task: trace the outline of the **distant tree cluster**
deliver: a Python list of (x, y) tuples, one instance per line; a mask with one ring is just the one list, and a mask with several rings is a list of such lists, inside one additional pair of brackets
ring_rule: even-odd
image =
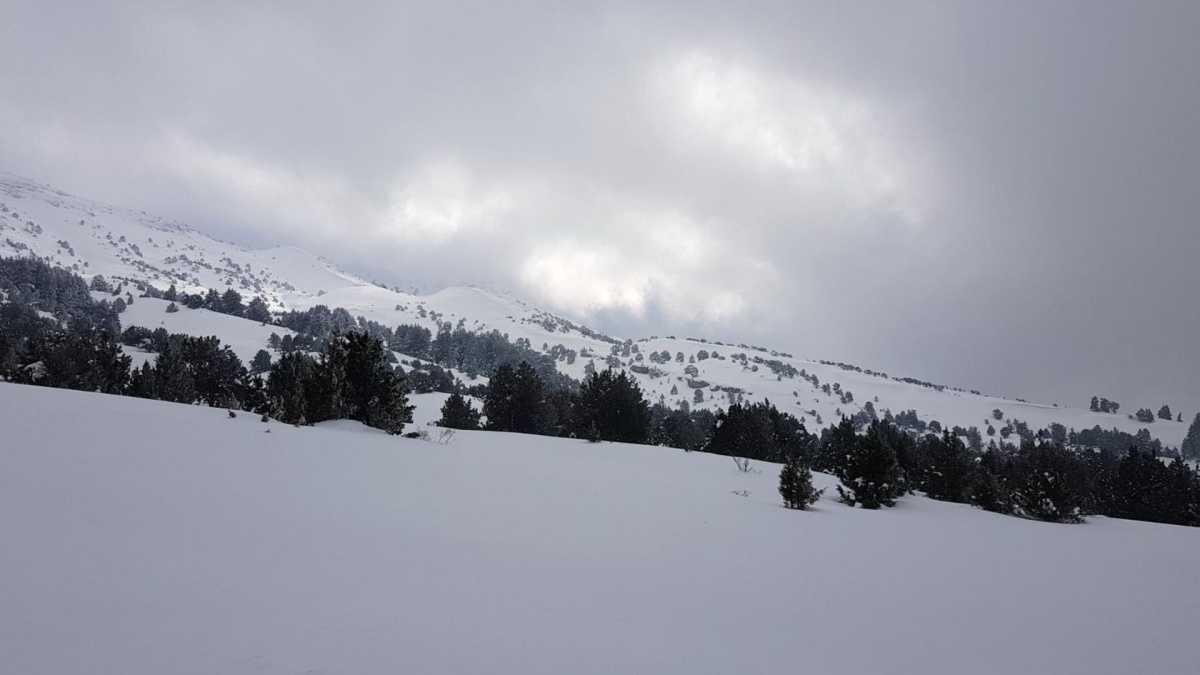
[(1092, 412), (1099, 412), (1116, 414), (1121, 405), (1104, 397), (1093, 396), (1090, 403), (1089, 408)]
[[(207, 309), (211, 311), (265, 323), (271, 322), (272, 316), (266, 303), (262, 298), (257, 296), (251, 299), (248, 304), (244, 302), (243, 296), (231, 287), (222, 293), (214, 289), (209, 289), (204, 294), (190, 294), (178, 291), (173, 283), (166, 291), (161, 293), (162, 298), (173, 303), (177, 302), (191, 309)], [(147, 286), (146, 291), (149, 296), (157, 295), (151, 286)]]

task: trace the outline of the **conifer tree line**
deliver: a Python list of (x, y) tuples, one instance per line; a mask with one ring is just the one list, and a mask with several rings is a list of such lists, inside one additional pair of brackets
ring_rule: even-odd
[[(1156, 452), (1131, 445), (1122, 452), (1098, 447), (1070, 447), (1047, 432), (1019, 436), (1020, 444), (994, 443), (986, 450), (972, 449), (955, 430), (919, 434), (884, 417), (864, 424), (848, 417), (815, 435), (808, 432), (802, 421), (766, 402), (733, 405), (721, 412), (673, 410), (646, 404), (636, 380), (619, 371), (592, 372), (576, 392), (549, 392), (526, 363), (515, 369), (505, 366), (496, 370), (485, 393), (482, 411), (477, 411), (459, 394), (446, 401), (441, 424), (453, 428), (511, 431), (589, 439), (658, 444), (782, 464), (780, 491), (786, 506), (805, 509), (820, 493), (812, 487), (811, 469), (837, 476), (840, 501), (871, 510), (893, 506), (904, 496), (918, 492), (939, 500), (971, 504), (989, 511), (1054, 522), (1077, 522), (1090, 514), (1200, 526), (1200, 474), (1178, 457), (1167, 465)], [(1200, 440), (1200, 421), (1195, 423), (1193, 436)], [(1081, 436), (1071, 431), (1063, 439)]]
[[(717, 413), (647, 404), (636, 379), (622, 370), (592, 371), (578, 386), (558, 374), (548, 379), (528, 360), (495, 365), (487, 385), (466, 390), (455, 382), (443, 411), (443, 426), (662, 445), (782, 464), (779, 491), (786, 506), (803, 509), (815, 499), (811, 470), (837, 476), (839, 499), (856, 507), (884, 508), (917, 491), (936, 499), (973, 504), (990, 511), (1065, 523), (1093, 514), (1200, 526), (1200, 477), (1180, 457), (1164, 464), (1161, 445), (1144, 429), (1135, 435), (1096, 428), (1075, 432), (1058, 427), (1034, 432), (1015, 420), (1007, 421), (1016, 444), (991, 439), (986, 450), (972, 434), (919, 420), (913, 410), (896, 416), (856, 415), (811, 435), (802, 421), (766, 402), (732, 405)], [(216, 337), (196, 337), (131, 326), (122, 334), (114, 302), (92, 300), (88, 284), (76, 276), (32, 259), (0, 260), (0, 378), (11, 381), (253, 411), (299, 425), (334, 419), (352, 419), (398, 434), (411, 419), (406, 372), (394, 364), (388, 343), (368, 330), (334, 331), (322, 337), (320, 351), (286, 351), (275, 361), (262, 349), (248, 368)], [(429, 331), (412, 326), (391, 331), (392, 339), (455, 368), (519, 358), (529, 347), (496, 333), (477, 336), (444, 326), (441, 348), (420, 347)], [(134, 370), (117, 341), (156, 351), (158, 358)], [(1200, 414), (1195, 416), (1181, 449), (1183, 458), (1200, 458)], [(478, 410), (463, 395), (467, 392), (483, 400)], [(492, 356), (474, 355), (488, 345), (494, 348)]]

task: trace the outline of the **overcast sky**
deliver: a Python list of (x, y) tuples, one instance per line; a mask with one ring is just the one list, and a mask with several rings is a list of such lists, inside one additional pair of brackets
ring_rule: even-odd
[(1127, 409), (1170, 403), (1191, 417), (1200, 402), (1200, 2), (762, 3), (426, 3), (351, 7), (349, 3), (141, 3), (0, 1), (0, 167), (91, 197), (178, 218), (224, 238), (255, 245), (294, 242), (375, 279), (429, 289), (466, 282), (504, 289), (622, 335), (683, 333), (759, 342), (796, 352), (1003, 394), (1080, 405), (1093, 393), (1111, 395)]

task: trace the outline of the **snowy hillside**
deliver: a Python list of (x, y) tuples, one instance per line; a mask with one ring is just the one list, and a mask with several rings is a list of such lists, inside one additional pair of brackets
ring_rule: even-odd
[[(997, 431), (1020, 420), (1036, 431), (1057, 422), (1068, 428), (1114, 427), (1132, 433), (1144, 428), (1169, 447), (1178, 447), (1186, 432), (1186, 423), (1162, 420), (1147, 424), (1119, 415), (995, 397), (956, 388), (897, 379), (917, 373), (881, 373), (829, 364), (797, 354), (801, 345), (730, 345), (682, 336), (626, 339), (601, 335), (577, 323), (508, 296), (476, 288), (452, 287), (422, 297), (373, 285), (297, 248), (287, 247), (253, 250), (213, 239), (183, 226), (147, 214), (99, 204), (0, 172), (0, 255), (34, 254), (88, 277), (99, 273), (110, 279), (148, 283), (164, 289), (174, 282), (181, 291), (233, 288), (246, 296), (262, 295), (274, 308), (303, 309), (322, 304), (393, 327), (400, 324), (418, 324), (436, 331), (439, 324), (461, 325), (469, 331), (497, 330), (556, 356), (560, 372), (582, 379), (586, 368), (621, 367), (636, 375), (650, 402), (709, 408), (725, 407), (733, 400), (767, 400), (805, 420), (812, 429), (833, 423), (841, 416), (859, 413), (868, 402), (879, 412), (915, 410), (922, 420), (985, 431), (990, 423)], [(285, 336), (287, 330), (196, 309), (165, 315), (165, 303), (142, 298), (122, 316), (122, 324), (220, 337), (247, 362), (273, 332)], [(1162, 401), (1126, 402), (1129, 411), (1143, 405), (1158, 406)]]
[(220, 673), (894, 673), (1195, 673), (1196, 655), (1190, 642), (1200, 591), (1193, 564), (1200, 556), (1200, 539), (1188, 528), (1096, 518), (1083, 525), (1052, 525), (990, 514), (970, 507), (906, 496), (895, 509), (873, 512), (844, 507), (826, 495), (810, 513), (780, 508), (774, 466), (740, 474), (727, 458), (677, 450), (485, 432), (459, 432), (447, 446), (395, 437), (343, 422), (308, 429), (262, 423), (252, 414), (229, 419), (224, 410), (0, 383), (0, 424), (5, 429), (0, 477), (0, 598), (0, 649), (5, 671), (24, 675)]

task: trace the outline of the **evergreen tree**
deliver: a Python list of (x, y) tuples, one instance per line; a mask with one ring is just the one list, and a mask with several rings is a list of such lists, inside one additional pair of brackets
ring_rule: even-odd
[(194, 384), (194, 392), (197, 400), (213, 407), (237, 407), (237, 383), (245, 371), (241, 361), (228, 345), (222, 345), (215, 336), (207, 337), (182, 337), (182, 356)]
[(127, 390), (127, 395), (148, 399), (159, 399), (160, 397), (157, 389), (154, 368), (148, 361), (141, 366), (141, 368), (132, 370)]
[(859, 505), (867, 509), (877, 509), (883, 506), (894, 506), (896, 498), (902, 493), (900, 470), (895, 451), (891, 444), (893, 425), (885, 421), (875, 421), (870, 424), (865, 435), (857, 438), (855, 443), (839, 472), (840, 484), (837, 489), (842, 501), (852, 506)]
[(1166, 487), (1169, 480), (1169, 468), (1150, 454), (1141, 452), (1136, 448), (1130, 448), (1127, 454), (1118, 464), (1105, 513), (1113, 517), (1160, 522), (1171, 522), (1169, 500)]
[(574, 399), (572, 408), (570, 429), (576, 437), (601, 440), (635, 443), (642, 443), (646, 441), (649, 431), (649, 408), (636, 381), (625, 372), (608, 369), (600, 373), (594, 373), (585, 380)]
[(267, 372), (271, 369), (272, 362), (270, 353), (264, 349), (260, 349), (256, 353), (251, 363), (251, 372), (257, 374)]
[(106, 333), (85, 334), (56, 334), (44, 340), (33, 341), (33, 351), (41, 364), (41, 377), (36, 383), (48, 386), (115, 394), (123, 393), (129, 380), (130, 357), (123, 354), (118, 344)]
[(480, 424), (480, 414), (461, 394), (454, 392), (447, 398), (441, 409), (441, 417), (437, 425), (445, 428), (469, 430), (478, 429)]
[(849, 459), (857, 444), (858, 440), (853, 421), (848, 418), (842, 418), (839, 423), (825, 430), (822, 434), (821, 442), (814, 461), (814, 468), (823, 471), (840, 475), (841, 468)]
[(271, 315), (268, 306), (261, 297), (255, 296), (246, 307), (243, 314), (246, 319), (263, 323), (271, 322)]
[(203, 299), (203, 307), (211, 311), (220, 312), (224, 312), (224, 307), (221, 294), (216, 289), (209, 289)]
[(178, 299), (178, 293), (176, 287), (173, 282), (163, 294), (163, 298), (169, 301), (174, 302)]
[(180, 302), (186, 307), (190, 309), (199, 309), (205, 307), (206, 297), (199, 294), (194, 294), (180, 293)]
[(267, 394), (266, 384), (261, 375), (257, 373), (252, 374), (244, 370), (236, 383), (236, 398), (241, 409), (263, 415), (269, 415), (271, 411), (271, 402)]
[(244, 309), (242, 297), (236, 290), (229, 288), (222, 294), (220, 298), (218, 311), (235, 316), (242, 316)]
[(780, 473), (779, 491), (787, 508), (794, 509), (805, 509), (819, 499), (823, 491), (813, 488), (811, 470), (796, 456), (790, 456), (784, 464)]
[(310, 403), (308, 388), (315, 378), (316, 362), (309, 356), (301, 352), (284, 353), (271, 368), (267, 381), (266, 391), (274, 416), (284, 422), (292, 424), (306, 424), (315, 419)]
[(1164, 404), (1159, 410), (1157, 414), (1158, 418), (1164, 420), (1171, 421), (1173, 417), (1172, 413), (1168, 405)]
[(1085, 475), (1082, 463), (1067, 450), (1051, 443), (1038, 443), (1031, 441), (1023, 441), (1020, 450), (1009, 465), (1010, 471), (1006, 478), (1011, 491), (1014, 506), (1017, 513), (1036, 519), (1057, 522), (1080, 522), (1082, 513)]
[(959, 437), (945, 431), (940, 438), (933, 435), (926, 436), (920, 445), (921, 454), (924, 461), (919, 484), (929, 497), (944, 501), (965, 502), (974, 469), (975, 463), (973, 457)]
[(523, 362), (514, 370), (509, 364), (498, 367), (490, 379), (487, 393), (485, 397), (483, 411), (489, 430), (529, 433), (542, 433), (546, 425), (548, 414), (543, 385), (537, 374), (528, 363)]
[(736, 457), (769, 461), (778, 461), (778, 449), (769, 417), (751, 406), (734, 403), (724, 411), (717, 414), (708, 447), (710, 452)]
[(1181, 454), (1186, 459), (1200, 459), (1200, 413), (1197, 413), (1193, 421), (1181, 446)]
[(984, 510), (999, 513), (1012, 513), (1011, 498), (1004, 481), (1002, 477), (1005, 460), (998, 450), (988, 450), (978, 460), (971, 479), (969, 494), (969, 502)]
[(405, 424), (411, 420), (412, 407), (408, 403), (406, 386), (402, 377), (396, 373), (388, 362), (382, 341), (363, 333), (350, 333), (343, 335), (335, 335), (326, 351), (331, 351), (336, 344), (342, 346), (345, 357), (340, 362), (344, 370), (341, 379), (344, 389), (338, 397), (343, 406), (344, 416), (393, 434), (401, 433)]
[(157, 392), (159, 399), (179, 403), (192, 403), (196, 401), (195, 382), (184, 358), (182, 344), (176, 339), (167, 343), (159, 353), (155, 361), (153, 390)]

